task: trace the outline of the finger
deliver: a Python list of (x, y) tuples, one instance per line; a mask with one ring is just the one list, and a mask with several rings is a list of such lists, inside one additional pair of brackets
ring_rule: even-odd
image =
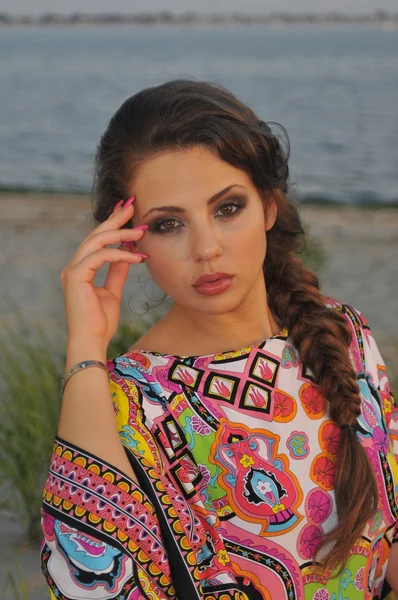
[(133, 217), (134, 213), (134, 201), (135, 199), (133, 195), (122, 206), (120, 203), (116, 204), (114, 211), (110, 214), (108, 218), (92, 230), (79, 246), (78, 250), (80, 250), (81, 246), (85, 244), (86, 241), (94, 235), (98, 233), (112, 229), (118, 229), (127, 223)]
[(135, 197), (133, 196), (121, 205), (120, 202), (114, 207), (113, 211), (106, 220), (101, 223), (96, 229), (100, 231), (115, 227), (115, 224), (120, 227), (119, 223), (122, 224), (131, 219), (134, 213), (134, 207)]
[(114, 230), (118, 230), (125, 224), (127, 220), (132, 218), (134, 211), (133, 205), (134, 197), (129, 198), (122, 206), (121, 201), (116, 205), (113, 213), (102, 223), (91, 231), (81, 243), (77, 249), (75, 254), (68, 266), (72, 266), (82, 258), (82, 249), (86, 247), (87, 242), (100, 233), (114, 229)]
[(86, 256), (90, 254), (95, 250), (99, 250), (109, 245), (125, 242), (134, 242), (140, 240), (144, 235), (146, 230), (146, 226), (140, 226), (142, 227), (131, 229), (114, 229), (97, 233), (88, 237), (78, 249), (69, 264), (71, 266), (81, 261)]
[(103, 286), (108, 292), (112, 294), (120, 300), (121, 300), (124, 287), (126, 281), (128, 276), (130, 265), (129, 263), (120, 261), (116, 263), (114, 262), (110, 264), (106, 278)]
[(139, 264), (145, 256), (125, 250), (105, 248), (97, 250), (86, 256), (79, 262), (75, 264), (67, 270), (67, 278), (77, 278), (82, 282), (92, 283), (98, 270), (107, 262), (111, 263), (115, 263), (123, 261), (129, 264)]
[[(106, 279), (104, 283), (104, 288), (108, 291), (113, 294), (121, 300), (122, 296), (123, 289), (128, 275), (129, 269), (129, 264), (125, 269), (123, 263), (111, 263), (108, 272)], [(138, 248), (134, 242), (130, 242), (127, 248), (132, 253), (138, 252)]]
[(135, 242), (135, 240), (132, 241), (128, 243), (128, 249), (132, 252), (139, 252), (139, 250)]

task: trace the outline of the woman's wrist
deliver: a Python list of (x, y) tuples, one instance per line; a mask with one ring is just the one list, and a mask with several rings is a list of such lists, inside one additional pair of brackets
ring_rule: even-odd
[(65, 373), (67, 373), (72, 366), (80, 362), (87, 360), (98, 360), (106, 364), (107, 347), (101, 344), (97, 341), (92, 341), (75, 339), (68, 341), (66, 355)]

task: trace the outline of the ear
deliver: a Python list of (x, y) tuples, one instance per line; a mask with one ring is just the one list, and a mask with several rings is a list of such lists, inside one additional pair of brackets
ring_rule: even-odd
[(277, 209), (275, 200), (269, 199), (267, 203), (267, 206), (264, 211), (265, 215), (264, 216), (265, 231), (271, 230), (274, 225), (277, 217)]

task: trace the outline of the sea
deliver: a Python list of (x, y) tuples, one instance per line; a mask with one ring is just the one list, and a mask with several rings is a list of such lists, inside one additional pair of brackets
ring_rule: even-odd
[(194, 27), (109, 25), (101, 26), (4, 26), (0, 28), (0, 190), (15, 190), (84, 193), (91, 190), (94, 157), (98, 142), (111, 117), (125, 99), (145, 87), (157, 85), (169, 79), (180, 78), (218, 82), (226, 86), (253, 109), (261, 119), (281, 124), (289, 135), (291, 185), (299, 201), (321, 203), (398, 205), (398, 29), (343, 24), (339, 25), (246, 26), (198, 26)]

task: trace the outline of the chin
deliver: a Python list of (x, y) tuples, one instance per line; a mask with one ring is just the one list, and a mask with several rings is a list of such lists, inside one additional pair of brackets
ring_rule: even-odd
[(212, 296), (203, 296), (203, 299), (199, 298), (192, 307), (193, 309), (207, 314), (216, 315), (220, 315), (234, 311), (241, 305), (245, 298), (236, 298), (236, 295), (232, 294), (228, 296), (226, 292), (225, 294), (223, 294)]

